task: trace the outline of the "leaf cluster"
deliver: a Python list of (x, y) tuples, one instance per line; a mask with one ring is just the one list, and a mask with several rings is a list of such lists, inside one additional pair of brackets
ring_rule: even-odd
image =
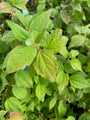
[[(32, 8), (27, 8), (26, 5), (29, 0), (8, 0), (0, 2), (0, 8), (1, 18), (3, 21), (3, 16), (10, 14), (12, 18), (5, 17), (5, 21), (0, 22), (0, 85), (0, 116), (1, 120), (63, 120), (74, 120), (78, 118), (78, 120), (90, 120), (90, 28), (89, 19), (88, 15), (90, 14), (90, 4), (89, 0), (70, 0), (72, 1), (64, 0), (38, 0), (32, 1)], [(21, 10), (26, 10), (27, 15), (23, 15)], [(6, 23), (7, 27), (5, 29), (4, 27)], [(4, 31), (1, 30), (4, 28)]]

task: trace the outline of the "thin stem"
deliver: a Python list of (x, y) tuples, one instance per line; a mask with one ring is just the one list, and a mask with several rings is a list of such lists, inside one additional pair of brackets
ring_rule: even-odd
[(8, 93), (10, 88), (15, 75), (15, 72), (12, 77), (8, 86), (7, 90), (4, 101), (5, 102), (7, 98)]
[(44, 120), (45, 120), (43, 116), (38, 112), (36, 111), (33, 112), (37, 114)]
[(35, 45), (35, 48), (40, 51), (43, 50), (41, 49)]

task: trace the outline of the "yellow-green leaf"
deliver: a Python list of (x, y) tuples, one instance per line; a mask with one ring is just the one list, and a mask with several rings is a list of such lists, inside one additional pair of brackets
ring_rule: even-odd
[(61, 12), (61, 18), (65, 23), (66, 24), (68, 25), (71, 19), (70, 16), (66, 10), (65, 10)]
[(80, 46), (84, 43), (85, 37), (82, 35), (74, 35), (73, 37), (72, 35), (70, 46), (69, 44), (69, 48), (73, 47)]
[[(27, 95), (27, 93), (28, 93), (26, 88), (19, 87), (17, 86), (13, 86), (12, 89), (12, 91), (14, 95), (17, 99), (25, 99)], [(23, 85), (23, 87), (24, 87), (24, 86)]]
[(44, 85), (40, 84), (39, 83), (36, 87), (36, 95), (40, 101), (44, 102), (44, 98), (46, 93), (47, 93), (46, 88)]
[(72, 75), (70, 78), (70, 83), (72, 87), (80, 89), (86, 88), (90, 87), (90, 82), (83, 77), (84, 76), (76, 75)]
[[(33, 85), (33, 81), (30, 75), (29, 75), (28, 71), (21, 70), (19, 71), (15, 74), (14, 80), (15, 78), (15, 83), (18, 87), (31, 88)], [(30, 68), (31, 70), (31, 67)]]
[(27, 40), (29, 37), (29, 32), (27, 31), (23, 28), (17, 24), (7, 20), (7, 22), (11, 29), (16, 39), (24, 43), (26, 39)]
[(29, 32), (31, 33), (33, 30), (38, 32), (38, 34), (37, 41), (35, 42), (39, 42), (43, 36), (43, 34), (47, 28), (49, 23), (51, 10), (49, 10), (41, 14), (34, 20), (32, 22), (30, 26)]
[(70, 60), (70, 63), (73, 69), (77, 71), (80, 70), (78, 71), (82, 71), (82, 69), (81, 63), (78, 59), (74, 59), (74, 58)]
[(24, 66), (29, 66), (33, 61), (35, 57), (37, 52), (35, 48), (32, 46), (27, 47), (25, 46), (18, 46), (14, 48), (9, 54), (9, 56), (7, 60), (6, 67), (6, 71), (8, 74), (11, 73), (15, 72), (21, 69), (24, 69), (26, 67)]
[(42, 50), (44, 51), (40, 51), (38, 54), (34, 64), (34, 67), (38, 75), (42, 75), (40, 76), (45, 77), (47, 78), (53, 82), (55, 79), (57, 71), (58, 65), (56, 59), (56, 58), (53, 54), (53, 53), (47, 50)]

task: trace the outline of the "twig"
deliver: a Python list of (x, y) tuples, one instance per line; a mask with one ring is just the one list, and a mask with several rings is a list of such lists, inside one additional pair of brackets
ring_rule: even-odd
[(7, 98), (8, 93), (10, 88), (15, 75), (15, 72), (12, 77), (8, 86), (7, 90), (4, 101), (5, 102)]
[(41, 49), (35, 45), (34, 45), (37, 50), (41, 51), (43, 49)]
[(38, 112), (36, 111), (32, 111), (37, 114), (44, 120), (45, 120), (43, 116)]

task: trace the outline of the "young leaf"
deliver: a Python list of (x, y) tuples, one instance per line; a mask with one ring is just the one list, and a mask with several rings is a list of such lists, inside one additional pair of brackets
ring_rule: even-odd
[(49, 10), (43, 13), (37, 17), (35, 17), (37, 18), (33, 20), (30, 26), (29, 32), (31, 33), (33, 30), (38, 32), (38, 35), (36, 43), (37, 41), (37, 43), (40, 42), (41, 38), (42, 40), (43, 34), (47, 28), (47, 27), (49, 23), (51, 10)]
[(7, 20), (7, 22), (11, 29), (16, 39), (19, 40), (19, 41), (24, 43), (26, 39), (27, 40), (29, 37), (29, 32), (24, 29), (20, 26), (19, 25)]
[(70, 63), (73, 69), (77, 71), (80, 70), (78, 71), (82, 71), (82, 69), (81, 63), (78, 59), (74, 59), (74, 58), (70, 60)]
[[(20, 87), (16, 86), (13, 86), (12, 89), (13, 95), (18, 99), (25, 99), (27, 95), (27, 89), (25, 88)], [(23, 87), (24, 87), (24, 86), (23, 85)]]
[(34, 63), (34, 67), (38, 75), (42, 75), (40, 76), (48, 78), (51, 82), (52, 80), (52, 83), (55, 79), (58, 66), (56, 59), (56, 57), (52, 54), (53, 53), (47, 50), (42, 50), (44, 51), (40, 51), (38, 54), (36, 59)]
[(65, 10), (61, 12), (61, 18), (65, 23), (67, 26), (69, 23), (71, 18), (70, 17), (66, 10)]
[(66, 75), (63, 71), (59, 71), (59, 72), (56, 77), (56, 80), (55, 80), (58, 85), (59, 94), (61, 94), (61, 93), (64, 89), (66, 86), (67, 84), (68, 86), (68, 80)]
[(66, 119), (64, 120), (74, 120), (76, 119), (72, 116), (70, 116)]
[(66, 103), (65, 103), (61, 101), (60, 100), (58, 107), (58, 113), (60, 118), (64, 117), (66, 113), (67, 109), (66, 107)]
[(87, 80), (83, 77), (79, 75), (72, 75), (70, 78), (70, 83), (72, 87), (80, 89), (86, 88), (90, 87), (90, 83), (87, 81), (89, 80)]
[(28, 38), (25, 42), (26, 45), (29, 46), (33, 44), (34, 44), (35, 41), (38, 35), (38, 32), (34, 31), (32, 31), (31, 35), (30, 33), (30, 38)]
[(69, 54), (70, 59), (71, 58), (75, 58), (78, 54), (79, 56), (79, 51), (77, 50), (71, 50)]
[(67, 46), (62, 46), (64, 47), (60, 50), (60, 54), (66, 58), (68, 57), (69, 53), (66, 47)]
[(44, 85), (38, 84), (36, 87), (36, 95), (40, 101), (44, 102), (44, 98), (46, 93), (47, 93), (46, 88)]
[(52, 98), (49, 104), (49, 109), (52, 109), (55, 105), (57, 101), (57, 98), (55, 97), (53, 98)]
[(7, 31), (9, 32), (5, 33), (1, 39), (1, 41), (6, 42), (4, 43), (9, 43), (15, 40), (15, 38), (12, 31)]
[(18, 87), (31, 88), (33, 85), (33, 81), (31, 77), (27, 71), (21, 70), (16, 73), (14, 79), (15, 77), (15, 82)]
[(26, 29), (27, 27), (27, 22), (25, 16), (20, 12), (21, 11), (15, 8), (13, 8), (14, 10), (17, 14), (20, 21), (25, 27)]
[[(67, 37), (63, 36), (62, 35), (62, 30), (60, 29), (56, 29), (54, 32), (53, 30), (50, 36), (47, 41), (47, 45), (46, 48), (54, 53), (60, 53), (63, 48), (63, 46), (64, 48), (68, 40)], [(60, 38), (60, 36), (61, 36), (61, 37)]]
[(9, 54), (9, 55), (6, 66), (6, 71), (8, 74), (11, 73), (15, 72), (21, 69), (24, 69), (25, 67), (30, 65), (33, 61), (35, 57), (37, 52), (35, 48), (32, 46), (27, 47), (25, 46), (18, 46), (14, 48)]
[(69, 44), (69, 48), (73, 47), (80, 46), (84, 43), (85, 37), (82, 35), (74, 35), (73, 37), (72, 35), (70, 46)]

